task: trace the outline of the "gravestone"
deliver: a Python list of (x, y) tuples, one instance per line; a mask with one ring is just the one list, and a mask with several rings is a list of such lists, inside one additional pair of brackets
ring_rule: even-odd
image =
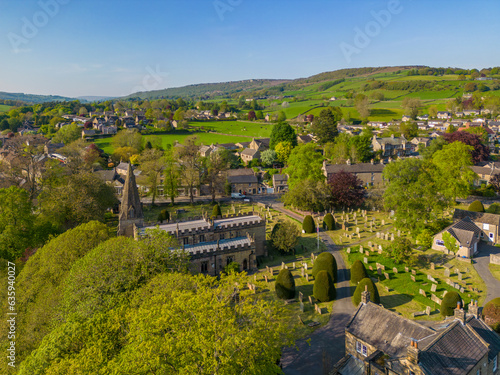
[(385, 240), (388, 241), (389, 240), (389, 236), (388, 233), (385, 233)]
[(380, 238), (380, 232), (376, 232), (376, 237), (379, 238)]
[(378, 245), (378, 249), (381, 251), (383, 251), (383, 249), (382, 245)]
[(370, 255), (369, 251), (365, 251), (365, 255), (368, 256)]
[(305, 269), (303, 268), (301, 268), (301, 276), (304, 277), (305, 277)]
[(313, 296), (308, 296), (309, 301), (312, 306), (314, 304), (314, 300)]
[[(360, 231), (359, 227), (356, 227), (356, 233), (359, 233)], [(356, 224), (357, 226), (357, 221)]]
[(257, 276), (255, 273), (254, 277), (254, 281), (257, 281)]
[(450, 270), (449, 268), (445, 268), (444, 271), (444, 276), (446, 277), (450, 277)]
[(304, 306), (303, 302), (300, 302), (300, 311), (303, 312), (304, 312)]
[(305, 277), (306, 277), (306, 281), (309, 282), (309, 274), (306, 274)]
[(462, 273), (459, 272), (458, 275), (458, 280), (460, 280), (461, 282), (463, 275), (462, 277)]
[(360, 245), (359, 250), (360, 253), (363, 253), (364, 249), (363, 246)]
[(294, 261), (292, 264), (293, 269), (295, 270), (296, 269), (296, 265)]
[(387, 292), (390, 292), (390, 288), (388, 286), (384, 286)]
[(308, 268), (308, 264), (306, 263), (304, 263), (304, 268), (307, 272)]
[(380, 249), (378, 251), (379, 256), (380, 255), (384, 252)]
[(435, 270), (435, 263), (431, 262), (430, 264), (431, 270)]
[(369, 267), (370, 271), (373, 271), (373, 267), (370, 265)]
[(349, 248), (347, 248), (347, 253), (350, 254), (351, 253), (351, 249)]
[(393, 233), (391, 233), (391, 241), (394, 241), (395, 238)]
[(415, 281), (415, 276), (411, 275), (411, 279), (414, 283)]
[(372, 247), (372, 243), (370, 240), (368, 243), (368, 247), (372, 248), (370, 247)]
[(285, 268), (285, 264), (286, 263), (282, 262), (281, 267), (281, 269), (284, 269)]
[(396, 275), (397, 273), (398, 275), (398, 271), (396, 267), (395, 268), (394, 266), (393, 271)]
[(401, 236), (401, 232), (398, 228), (397, 234), (399, 238)]
[(431, 314), (431, 308), (432, 307), (428, 306), (426, 308), (426, 314), (429, 315)]
[(384, 276), (386, 279), (390, 279), (389, 274), (385, 272), (384, 271)]
[(385, 225), (385, 221), (383, 218), (381, 224), (383, 226)]
[(425, 297), (426, 297), (426, 293), (423, 289), (419, 289), (419, 294)]
[(460, 292), (463, 293), (464, 293), (464, 288), (462, 287), (460, 287)]
[(437, 286), (436, 284), (432, 284), (431, 287), (431, 292), (436, 292)]
[(364, 257), (364, 258), (363, 260), (366, 265), (368, 262), (368, 258)]
[(378, 275), (382, 276), (380, 275), (382, 275), (382, 271), (381, 268), (377, 268), (377, 271)]
[(268, 283), (268, 279), (267, 275), (264, 275), (265, 282)]
[(409, 272), (409, 269), (406, 265), (405, 268), (405, 272)]
[(416, 270), (412, 269), (411, 271), (412, 275), (416, 275)]
[(298, 293), (299, 297), (299, 301), (302, 302), (303, 300), (303, 293), (299, 291), (299, 295)]

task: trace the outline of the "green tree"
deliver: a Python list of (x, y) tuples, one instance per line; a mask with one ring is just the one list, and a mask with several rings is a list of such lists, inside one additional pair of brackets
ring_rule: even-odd
[(266, 150), (261, 153), (261, 160), (264, 166), (268, 167), (273, 165), (277, 159), (277, 154), (275, 150), (269, 149), (270, 150)]
[(212, 214), (212, 218), (217, 218), (218, 216), (222, 216), (221, 209), (219, 204), (217, 204), (213, 206)]
[(300, 235), (299, 230), (296, 224), (289, 220), (284, 220), (286, 221), (281, 222), (274, 227), (270, 238), (272, 242), (273, 246), (279, 250), (283, 253), (287, 253), (291, 251), (295, 252), (295, 246), (297, 245)]
[(405, 97), (402, 102), (402, 106), (404, 110), (406, 115), (410, 116), (413, 119), (415, 119), (422, 105), (420, 98)]
[(68, 144), (72, 142), (81, 138), (82, 134), (82, 129), (78, 125), (73, 123), (69, 125), (64, 126), (57, 131), (52, 139), (53, 142), (57, 143), (61, 143)]
[(363, 279), (368, 277), (365, 266), (364, 265), (360, 260), (356, 260), (351, 267), (351, 284), (352, 282), (355, 286), (356, 285)]
[(224, 267), (224, 272), (227, 274), (235, 273), (239, 273), (240, 271), (240, 265), (236, 262), (232, 262), (230, 263)]
[(411, 245), (411, 241), (404, 237), (398, 237), (390, 246), (390, 254), (392, 259), (398, 264), (408, 262), (411, 256), (412, 252)]
[(142, 135), (136, 130), (125, 129), (118, 132), (112, 139), (112, 143), (114, 148), (129, 147), (135, 149), (139, 153), (142, 148)]
[(309, 144), (301, 145), (293, 149), (288, 159), (288, 166), (284, 171), (288, 176), (288, 184), (291, 189), (297, 184), (300, 183), (308, 178), (317, 181), (324, 179), (321, 168), (323, 159), (322, 155), (316, 151), (314, 144), (310, 143)]
[(282, 269), (278, 275), (276, 279), (275, 286), (275, 290), (278, 298), (283, 299), (291, 299), (295, 297), (295, 282), (292, 273), (287, 269)]
[(311, 129), (314, 134), (318, 137), (318, 143), (323, 144), (334, 141), (338, 133), (337, 127), (337, 123), (340, 119), (342, 117), (341, 114), (339, 119), (331, 109), (325, 109), (320, 112), (319, 116), (316, 116), (313, 121)]
[(226, 172), (230, 165), (227, 159), (218, 151), (211, 153), (205, 160), (205, 171), (204, 180), (208, 185), (210, 193), (212, 198), (212, 202), (215, 202), (215, 197), (217, 192), (223, 190), (226, 179)]
[(478, 200), (474, 200), (468, 207), (468, 211), (479, 212), (485, 212), (484, 206), (481, 201)]
[(444, 245), (451, 253), (456, 254), (459, 248), (459, 246), (455, 238), (447, 231), (445, 231), (442, 236), (444, 244)]
[(297, 146), (296, 134), (294, 130), (287, 122), (281, 122), (273, 125), (272, 131), (270, 137), (270, 149), (274, 149), (278, 143), (283, 142), (289, 142), (293, 147)]
[(313, 219), (311, 215), (307, 215), (304, 219), (302, 225), (302, 227), (306, 234), (307, 233), (314, 233), (314, 231), (316, 227)]
[(436, 167), (436, 171), (437, 175), (436, 180), (438, 182), (440, 193), (446, 197), (454, 200), (458, 197), (461, 198), (468, 197), (470, 186), (477, 176), (469, 167), (473, 165), (470, 152), (473, 148), (461, 142), (454, 142), (446, 145), (439, 151), (435, 152), (432, 158), (432, 162)]
[(441, 303), (441, 314), (443, 317), (452, 316), (454, 315), (454, 310), (457, 306), (458, 303), (462, 304), (462, 300), (458, 292), (452, 291), (448, 291), (444, 297)]
[(196, 136), (190, 136), (185, 139), (184, 146), (177, 149), (177, 156), (180, 161), (180, 166), (181, 178), (188, 191), (190, 199), (190, 203), (194, 204), (194, 190), (199, 187), (201, 181), (201, 177), (203, 165), (201, 158), (198, 151), (199, 149), (196, 143), (198, 139)]
[(328, 302), (334, 300), (336, 296), (336, 292), (333, 279), (327, 271), (323, 270), (319, 271), (315, 277), (313, 288), (313, 294), (316, 299), (321, 302)]
[(334, 257), (331, 253), (327, 252), (323, 252), (315, 258), (313, 267), (312, 272), (314, 278), (321, 271), (326, 271), (332, 278), (333, 282), (337, 282), (337, 265), (336, 261)]
[(329, 203), (330, 189), (324, 180), (316, 180), (312, 178), (306, 178), (306, 179), (296, 184), (286, 192), (282, 199), (285, 204), (304, 210), (311, 211), (323, 211), (330, 208)]
[(170, 197), (172, 207), (174, 204), (175, 198), (179, 195), (179, 191), (181, 174), (181, 169), (176, 157), (173, 149), (168, 149), (165, 153), (164, 184), (163, 184), (165, 196)]
[(289, 157), (292, 151), (293, 147), (290, 142), (286, 141), (282, 142), (280, 142), (276, 145), (275, 150), (274, 150), (276, 154), (277, 160), (283, 163), (287, 163)]
[(323, 219), (323, 227), (327, 230), (335, 230), (335, 220), (332, 214), (331, 213), (327, 213)]
[(277, 122), (280, 123), (286, 121), (287, 117), (284, 111), (280, 111), (277, 118)]
[(32, 212), (32, 205), (27, 191), (18, 187), (12, 186), (8, 188), (0, 189), (0, 257), (12, 261), (20, 257), (26, 249), (33, 245), (33, 233), (35, 217)]
[(380, 297), (376, 286), (371, 279), (367, 277), (361, 280), (358, 284), (352, 298), (354, 306), (358, 306), (361, 301), (361, 293), (364, 292), (366, 287), (370, 295), (370, 301), (376, 304), (380, 304)]
[(163, 152), (159, 150), (155, 149), (145, 149), (141, 154), (139, 158), (139, 164), (140, 168), (144, 175), (152, 197), (152, 205), (154, 205), (156, 196), (158, 191), (158, 185), (160, 182), (160, 177), (165, 167), (165, 161), (163, 157)]

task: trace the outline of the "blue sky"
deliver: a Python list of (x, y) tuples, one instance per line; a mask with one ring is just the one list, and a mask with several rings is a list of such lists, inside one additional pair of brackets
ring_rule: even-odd
[(327, 71), (351, 67), (409, 65), (447, 66), (470, 68), (480, 68), (500, 65), (500, 53), (496, 36), (500, 23), (500, 1), (467, 1), (395, 0), (375, 1), (353, 0), (347, 1), (325, 0), (106, 0), (0, 0), (0, 91), (71, 96), (89, 95), (122, 96), (134, 92), (199, 83), (229, 81), (257, 78), (300, 78)]

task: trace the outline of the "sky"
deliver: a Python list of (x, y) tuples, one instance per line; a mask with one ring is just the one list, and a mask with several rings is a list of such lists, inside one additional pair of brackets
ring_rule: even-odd
[(88, 95), (103, 96), (122, 96), (137, 92), (201, 83), (234, 81), (248, 79), (293, 79), (344, 68), (410, 65), (425, 65), (436, 67), (486, 68), (500, 65), (500, 51), (497, 38), (500, 21), (500, 1), (376, 0), (141, 0), (0, 0), (0, 91), (75, 97)]

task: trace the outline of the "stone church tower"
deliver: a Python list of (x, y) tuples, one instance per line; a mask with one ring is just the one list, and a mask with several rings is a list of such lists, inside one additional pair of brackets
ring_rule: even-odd
[(129, 164), (126, 178), (123, 190), (119, 216), (118, 235), (123, 236), (134, 237), (134, 230), (135, 226), (139, 227), (143, 227), (143, 213), (137, 186), (131, 164)]

